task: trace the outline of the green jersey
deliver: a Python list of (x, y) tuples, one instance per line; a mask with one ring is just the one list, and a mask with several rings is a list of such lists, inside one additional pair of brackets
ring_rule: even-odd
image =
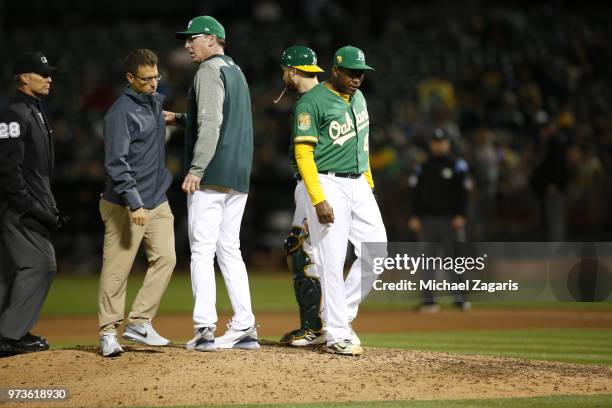
[(369, 118), (365, 98), (359, 90), (353, 95), (348, 103), (339, 95), (328, 88), (323, 84), (319, 84), (303, 95), (296, 105), (295, 110), (293, 130), (294, 134), (294, 143), (315, 143), (314, 156), (318, 171), (341, 173), (365, 173), (368, 168), (368, 152)]

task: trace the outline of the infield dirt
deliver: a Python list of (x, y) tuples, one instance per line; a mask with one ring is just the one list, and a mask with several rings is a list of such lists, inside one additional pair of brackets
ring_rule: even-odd
[[(115, 358), (101, 358), (96, 347), (56, 350), (1, 359), (0, 366), (4, 384), (20, 387), (67, 387), (71, 397), (58, 405), (73, 407), (98, 407), (260, 403), (292, 403), (318, 401), (418, 400), (517, 397), (574, 394), (608, 394), (612, 392), (612, 369), (608, 367), (576, 365), (550, 362), (439, 353), (367, 348), (363, 357), (348, 357), (331, 355), (315, 349), (306, 350), (266, 344), (258, 351), (225, 350), (214, 353), (190, 352), (181, 347), (155, 348), (143, 346), (127, 346), (125, 355)], [(57, 403), (35, 405), (57, 407)]]
[[(70, 392), (70, 400), (49, 404), (30, 403), (18, 404), (24, 407), (40, 406), (101, 407), (199, 405), (253, 403), (293, 403), (335, 401), (465, 399), (528, 397), (553, 395), (612, 394), (612, 368), (608, 367), (480, 356), (373, 348), (365, 347), (365, 355), (358, 357), (333, 356), (318, 349), (297, 349), (280, 346), (265, 340), (260, 351), (225, 350), (214, 353), (189, 352), (184, 349), (184, 341), (192, 335), (190, 315), (164, 315), (154, 319), (158, 331), (178, 342), (175, 346), (160, 348), (127, 345), (125, 354), (116, 358), (101, 358), (97, 346), (80, 346), (0, 359), (0, 387), (67, 387)], [(423, 330), (520, 329), (535, 327), (579, 327), (612, 328), (612, 314), (608, 311), (537, 310), (475, 310), (469, 313), (447, 311), (434, 316), (417, 314), (405, 311), (361, 312), (355, 326), (358, 332), (385, 333)], [(53, 345), (62, 342), (92, 344), (97, 338), (95, 316), (43, 318), (34, 331), (46, 336)], [(295, 313), (259, 313), (260, 338), (273, 338), (292, 327), (298, 320)], [(230, 316), (222, 315), (220, 322)]]

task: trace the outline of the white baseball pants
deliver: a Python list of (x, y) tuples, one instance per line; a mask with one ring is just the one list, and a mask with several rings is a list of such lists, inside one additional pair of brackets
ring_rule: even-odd
[(195, 301), (193, 317), (195, 328), (208, 327), (216, 328), (218, 318), (216, 310), (216, 292), (214, 262), (215, 254), (227, 288), (234, 314), (230, 323), (232, 328), (240, 330), (253, 326), (255, 321), (252, 311), (247, 271), (241, 255), (239, 235), (241, 223), (248, 195), (231, 189), (226, 192), (208, 188), (195, 191), (187, 200), (188, 214), (188, 232), (191, 250), (191, 270), (192, 288)]
[[(294, 193), (295, 209), (293, 221), (293, 226), (308, 227), (307, 218), (308, 207), (311, 207), (311, 202), (304, 184), (301, 180), (297, 182)], [(313, 259), (313, 254), (310, 236), (308, 235), (303, 242), (303, 250)], [(315, 264), (313, 264), (304, 271), (309, 276), (316, 278), (320, 278), (320, 274)]]
[[(360, 257), (361, 248), (360, 243), (354, 241), (353, 237), (348, 238), (353, 245), (357, 261), (353, 263), (350, 271), (345, 281), (345, 291), (347, 298), (348, 316), (349, 322), (355, 319), (361, 299), (361, 255)], [(295, 207), (295, 211), (292, 225), (297, 226), (307, 226), (307, 216), (308, 210), (312, 205), (303, 181), (299, 180), (294, 191)], [(303, 247), (304, 251), (310, 255), (311, 259), (314, 259), (310, 236), (304, 240)], [(320, 273), (315, 262), (306, 272), (308, 276), (320, 278)], [(321, 309), (324, 310), (324, 301)]]
[[(325, 304), (323, 315), (327, 330), (327, 344), (331, 345), (341, 340), (350, 339), (350, 321), (356, 317), (359, 304), (368, 294), (376, 277), (372, 270), (365, 272), (367, 276), (362, 275), (361, 264), (362, 258), (371, 256), (362, 253), (361, 242), (387, 242), (386, 232), (376, 200), (364, 176), (357, 179), (344, 178), (328, 175), (319, 174), (319, 180), (328, 202), (333, 209), (335, 219), (333, 224), (320, 224), (313, 206), (308, 207), (307, 215), (315, 263), (321, 274), (322, 291)], [(353, 264), (345, 282), (343, 272), (347, 247), (349, 240), (354, 246), (357, 259)]]

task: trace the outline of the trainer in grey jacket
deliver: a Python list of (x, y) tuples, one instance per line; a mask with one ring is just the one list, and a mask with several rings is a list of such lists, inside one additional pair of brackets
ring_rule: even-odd
[(125, 70), (129, 85), (108, 111), (104, 120), (105, 168), (107, 177), (105, 190), (100, 201), (100, 214), (105, 226), (103, 261), (99, 290), (98, 311), (101, 354), (106, 357), (121, 354), (123, 350), (117, 340), (116, 328), (123, 322), (127, 280), (140, 244), (144, 241), (149, 263), (144, 281), (131, 308), (122, 338), (155, 346), (166, 346), (171, 342), (159, 335), (151, 325), (176, 263), (174, 235), (174, 218), (165, 195), (173, 179), (165, 165), (165, 126), (162, 108), (163, 96), (156, 92), (159, 76), (156, 55), (148, 49), (138, 49), (127, 55)]
[(104, 132), (106, 184), (102, 197), (111, 203), (127, 206), (133, 210), (143, 207), (147, 209), (153, 209), (167, 200), (166, 193), (172, 182), (172, 177), (165, 165), (165, 125), (162, 113), (162, 106), (165, 96), (161, 94), (138, 93), (127, 85), (124, 92), (116, 101), (105, 115), (103, 133)]

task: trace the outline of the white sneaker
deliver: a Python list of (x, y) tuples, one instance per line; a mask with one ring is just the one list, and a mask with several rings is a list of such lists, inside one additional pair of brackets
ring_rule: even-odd
[(257, 339), (257, 333), (255, 325), (243, 330), (232, 329), (231, 324), (227, 324), (228, 329), (223, 336), (215, 338), (214, 344), (217, 348), (224, 349), (237, 349), (256, 350), (260, 349)]
[(117, 356), (123, 353), (124, 351), (118, 341), (117, 335), (112, 333), (104, 334), (100, 337), (100, 345), (101, 353), (103, 357), (112, 357)]
[(124, 332), (122, 336), (124, 339), (142, 343), (152, 346), (165, 346), (170, 345), (171, 341), (159, 335), (152, 326), (151, 322), (141, 324), (133, 325), (127, 325)]
[(186, 349), (206, 352), (211, 351), (217, 351), (215, 344), (214, 328), (210, 327), (204, 327), (195, 330), (195, 337), (186, 343)]
[(324, 349), (326, 352), (335, 354), (344, 355), (348, 355), (355, 356), (363, 354), (363, 349), (361, 346), (355, 345), (349, 340), (343, 340), (327, 346)]

